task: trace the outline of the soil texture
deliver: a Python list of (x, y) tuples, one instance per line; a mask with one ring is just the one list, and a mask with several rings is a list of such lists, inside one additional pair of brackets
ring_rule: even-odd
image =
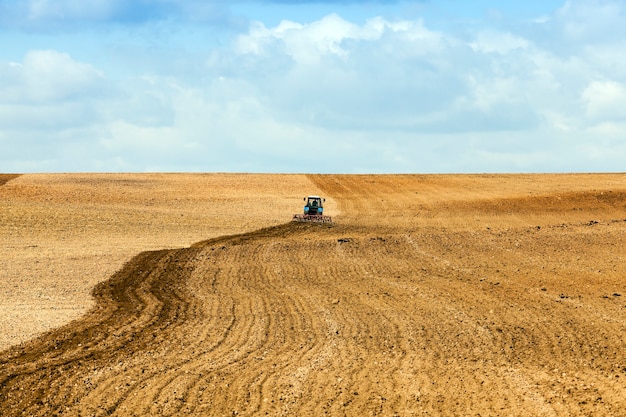
[[(0, 186), (3, 208), (6, 257), (36, 251), (4, 270), (13, 286), (1, 290), (34, 308), (39, 300), (28, 295), (55, 295), (45, 306), (80, 305), (77, 317), (32, 339), (9, 343), (0, 356), (0, 416), (144, 416), (151, 415), (396, 416), (626, 416), (626, 174), (542, 175), (338, 175), (266, 176), (262, 175), (72, 176), (55, 177), (23, 175)], [(299, 209), (302, 195), (316, 193), (326, 197), (333, 224), (302, 224), (287, 221)], [(35, 274), (39, 269), (27, 266), (28, 259), (61, 269), (74, 256), (77, 268), (94, 262), (89, 279), (66, 272)], [(65, 277), (82, 288), (63, 301), (60, 280)], [(207, 201), (215, 201), (214, 224), (207, 224)], [(111, 263), (107, 268), (94, 259), (101, 256)], [(50, 229), (42, 226), (52, 216)]]

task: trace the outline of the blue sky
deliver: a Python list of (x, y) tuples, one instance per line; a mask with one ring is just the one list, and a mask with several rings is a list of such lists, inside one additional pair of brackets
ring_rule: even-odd
[(517, 172), (625, 172), (626, 149), (626, 2), (610, 0), (590, 0), (505, 2), (492, 0), (340, 1), (62, 0), (0, 0), (0, 172), (141, 172), (145, 171), (382, 173)]

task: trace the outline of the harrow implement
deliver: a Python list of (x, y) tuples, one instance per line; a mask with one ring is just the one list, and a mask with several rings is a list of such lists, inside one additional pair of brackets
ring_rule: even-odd
[(304, 222), (325, 223), (332, 223), (332, 216), (320, 215), (298, 214), (294, 214), (292, 220), (292, 221), (299, 222)]

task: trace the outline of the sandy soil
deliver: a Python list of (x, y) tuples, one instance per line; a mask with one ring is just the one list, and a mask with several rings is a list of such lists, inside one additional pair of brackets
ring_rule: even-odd
[(304, 192), (321, 192), (304, 176), (290, 175), (248, 176), (224, 174), (199, 175), (193, 174), (132, 174), (47, 175), (5, 175), (0, 177), (0, 194), (0, 350), (79, 317), (94, 305), (90, 292), (96, 284), (108, 278), (133, 256), (145, 250), (184, 247), (200, 240), (227, 234), (240, 233), (289, 221), (289, 214), (299, 208)]
[[(23, 341), (38, 318), (30, 312), (18, 322), (2, 313), (3, 328), (18, 329), (0, 356), (0, 415), (268, 415), (613, 416), (626, 416), (626, 174), (589, 175), (407, 175), (403, 176), (107, 175), (19, 176), (0, 186), (3, 246), (2, 290), (5, 311), (47, 308), (52, 316), (59, 305), (75, 311), (59, 320), (78, 319), (35, 339)], [(301, 196), (314, 191), (327, 197), (334, 225), (284, 223), (300, 206)], [(249, 217), (261, 197), (269, 208)], [(92, 303), (86, 294), (95, 285)]]

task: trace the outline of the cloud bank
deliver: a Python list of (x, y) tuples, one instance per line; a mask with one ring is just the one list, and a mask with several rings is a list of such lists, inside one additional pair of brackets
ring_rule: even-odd
[[(112, 34), (96, 29), (75, 28), (75, 36), (87, 32), (90, 45), (73, 42), (51, 48), (29, 48), (34, 36), (24, 29), (4, 28), (25, 41), (20, 59), (0, 58), (0, 145), (7, 151), (0, 155), (0, 171), (244, 171), (267, 172), (501, 172), (622, 171), (626, 153), (626, 40), (626, 8), (622, 2), (573, 0), (534, 19), (486, 19), (454, 29), (436, 28), (425, 16), (407, 20), (376, 15), (362, 22), (333, 12), (311, 21), (282, 20), (276, 26), (253, 20), (240, 29), (241, 22), (221, 2), (211, 3), (200, 12), (201, 2), (169, 1), (122, 2), (101, 0), (86, 8), (83, 1), (17, 1), (22, 22), (38, 22), (39, 27), (51, 27), (65, 18), (79, 22), (116, 20)], [(227, 28), (202, 20), (164, 18), (194, 14), (240, 22)], [(0, 0), (0, 9), (8, 10), (10, 2)], [(119, 24), (126, 19), (140, 24)]]

